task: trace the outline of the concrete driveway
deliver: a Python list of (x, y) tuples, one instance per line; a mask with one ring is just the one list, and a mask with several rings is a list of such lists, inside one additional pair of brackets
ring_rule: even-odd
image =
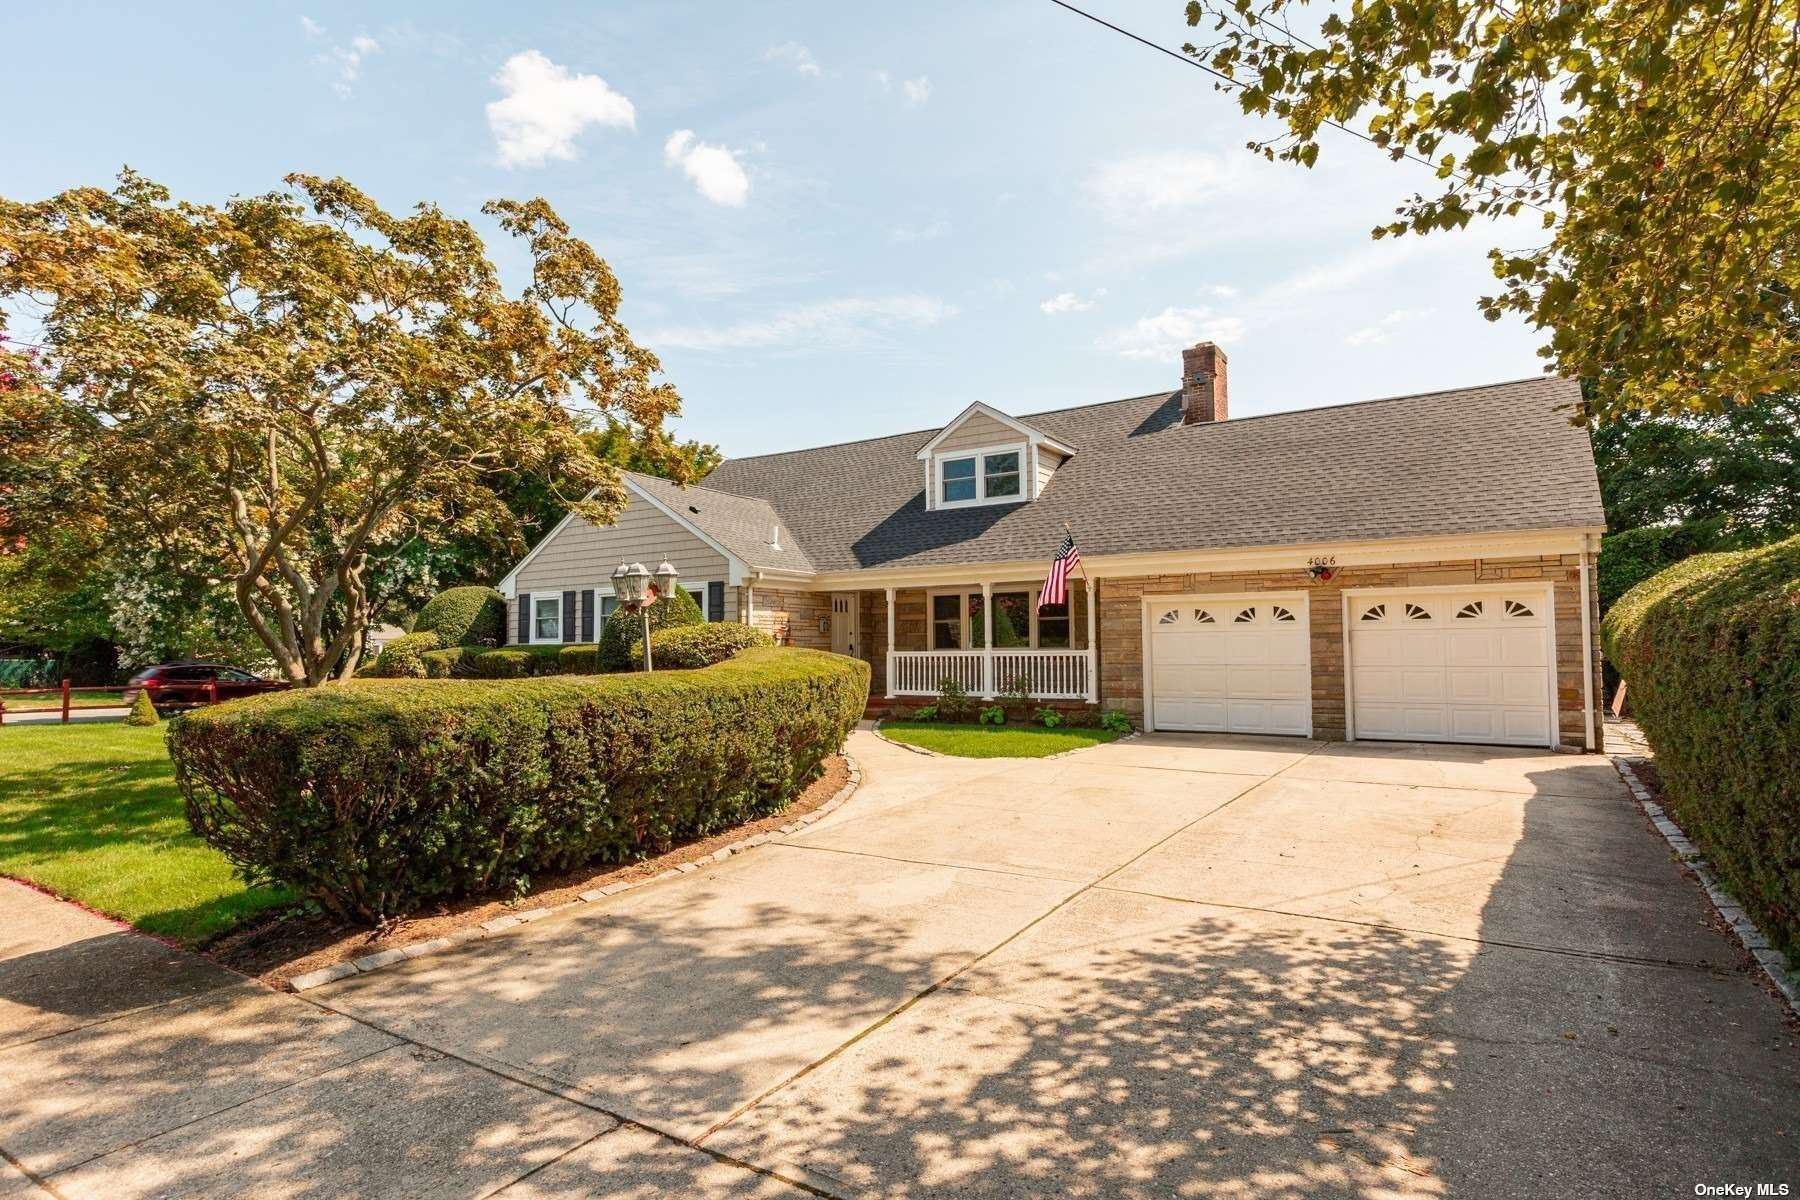
[[(65, 1196), (375, 1194), (534, 1197), (699, 1195), (1312, 1196), (1689, 1196), (1697, 1184), (1800, 1183), (1800, 1052), (1780, 1007), (1758, 987), (1603, 759), (1500, 750), (1162, 735), (1039, 762), (923, 758), (859, 732), (851, 742), (867, 780), (852, 802), (798, 836), (677, 879), (306, 994), (308, 1001), (222, 989), (163, 1008), (0, 1047), (0, 1078), (32, 1098), (0, 1127), (0, 1149)], [(184, 1065), (223, 1038), (243, 1097), (182, 1110)], [(84, 1076), (105, 1081), (110, 1098), (85, 1110), (67, 1095)], [(225, 1037), (243, 1019), (260, 1033)]]

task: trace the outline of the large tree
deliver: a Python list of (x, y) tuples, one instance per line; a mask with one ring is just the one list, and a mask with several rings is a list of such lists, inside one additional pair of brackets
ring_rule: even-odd
[(174, 202), (165, 189), (127, 170), (113, 192), (81, 187), (32, 204), (0, 199), (0, 323), (22, 340), (0, 343), (0, 379), (10, 420), (35, 432), (61, 470), (5, 480), (7, 512), (27, 524), (91, 515), (112, 545), (132, 547), (183, 574), (229, 581), (244, 617), (289, 680), (308, 686), (353, 673), (372, 604), (370, 571), (394, 547), (518, 527), (496, 484), (524, 475), (548, 480), (558, 501), (597, 522), (609, 522), (625, 502), (616, 469), (592, 449), (572, 408), (610, 415), (636, 429), (659, 430), (679, 399), (618, 320), (619, 286), (609, 267), (540, 200), (491, 202), (482, 210), (524, 247), (530, 279), (508, 293), (474, 226), (425, 203), (397, 217), (343, 180), (290, 175), (290, 189), (213, 205)]
[(1715, 410), (1768, 394), (1800, 392), (1791, 265), (1800, 246), (1800, 0), (1705, 0), (1652, 4), (1616, 0), (1363, 0), (1316, 15), (1305, 0), (1196, 0), (1187, 5), (1188, 23), (1208, 29), (1212, 40), (1186, 50), (1236, 84), (1243, 109), (1282, 121), (1284, 133), (1251, 146), (1269, 156), (1312, 165), (1326, 125), (1343, 123), (1398, 158), (1417, 156), (1436, 166), (1442, 189), (1412, 196), (1378, 235), (1460, 228), (1476, 217), (1541, 216), (1541, 244), (1491, 254), (1501, 290), (1480, 302), (1490, 318), (1517, 312), (1550, 335), (1544, 353), (1563, 374), (1596, 381), (1588, 401), (1593, 412)]

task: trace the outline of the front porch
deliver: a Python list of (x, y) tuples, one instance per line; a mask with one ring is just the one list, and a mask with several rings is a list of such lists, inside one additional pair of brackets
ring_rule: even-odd
[(875, 674), (873, 694), (892, 700), (937, 697), (950, 679), (975, 697), (989, 701), (1022, 685), (1035, 700), (1097, 704), (1099, 678), (1096, 654), (1096, 608), (1091, 580), (1073, 580), (1066, 603), (1040, 608), (1040, 583), (985, 582), (920, 588), (893, 588), (834, 594), (832, 609), (833, 649), (869, 660)]

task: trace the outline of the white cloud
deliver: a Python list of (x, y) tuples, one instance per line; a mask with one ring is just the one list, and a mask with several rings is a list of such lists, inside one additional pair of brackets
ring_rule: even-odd
[(1155, 315), (1139, 319), (1132, 325), (1102, 337), (1097, 344), (1124, 357), (1155, 360), (1172, 359), (1184, 348), (1201, 341), (1228, 343), (1241, 339), (1245, 325), (1239, 318), (1217, 314), (1208, 307), (1172, 307)]
[(1353, 347), (1384, 344), (1390, 341), (1400, 327), (1431, 315), (1435, 309), (1399, 309), (1389, 313), (1376, 324), (1355, 331), (1345, 337), (1345, 344)]
[(1094, 305), (1093, 300), (1083, 300), (1075, 292), (1062, 292), (1051, 298), (1040, 303), (1039, 307), (1044, 314), (1053, 315), (1090, 310)]
[(931, 96), (932, 86), (927, 76), (920, 77), (903, 81), (901, 85), (902, 93), (908, 106), (918, 106), (924, 104)]
[(889, 232), (890, 240), (899, 243), (912, 243), (933, 240), (947, 235), (951, 228), (949, 222), (940, 219), (922, 225), (893, 227)]
[(494, 136), (500, 165), (510, 168), (543, 166), (551, 160), (573, 160), (579, 155), (574, 141), (590, 124), (635, 130), (635, 110), (632, 102), (594, 74), (574, 74), (533, 48), (511, 56), (493, 78), (505, 96), (486, 105), (487, 122)]
[[(314, 57), (314, 62), (329, 69), (332, 74), (332, 88), (341, 96), (347, 98), (353, 95), (363, 62), (369, 55), (379, 52), (381, 48), (375, 39), (364, 34), (358, 34), (345, 44), (333, 46)], [(305, 36), (315, 42), (327, 33), (326, 27), (304, 15), (300, 15), (299, 22)]]
[(731, 149), (697, 141), (693, 131), (683, 129), (671, 135), (664, 146), (665, 163), (682, 169), (704, 197), (719, 205), (739, 207), (745, 205), (750, 189), (750, 179)]
[(891, 84), (891, 75), (886, 69), (878, 69), (872, 73), (872, 79), (884, 89), (888, 88)]
[(661, 349), (672, 348), (706, 351), (790, 348), (836, 350), (857, 348), (882, 342), (884, 333), (893, 329), (930, 327), (957, 316), (957, 307), (932, 297), (913, 293), (879, 297), (852, 297), (796, 305), (764, 317), (720, 327), (677, 327), (646, 334), (643, 343)]
[(816, 78), (823, 74), (822, 69), (808, 48), (800, 43), (791, 41), (771, 48), (765, 53), (765, 60), (787, 62), (799, 75)]
[(1102, 164), (1085, 180), (1085, 189), (1093, 200), (1115, 217), (1163, 213), (1198, 206), (1227, 192), (1237, 184), (1240, 171), (1217, 156), (1191, 151), (1173, 151), (1139, 155)]

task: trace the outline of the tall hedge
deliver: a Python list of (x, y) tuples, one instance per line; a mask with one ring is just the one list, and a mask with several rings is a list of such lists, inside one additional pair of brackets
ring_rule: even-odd
[[(639, 613), (619, 607), (607, 620), (599, 642), (599, 664), (603, 671), (633, 671), (641, 668), (642, 619)], [(704, 623), (704, 617), (695, 601), (685, 589), (676, 588), (670, 596), (663, 597), (650, 607), (650, 627), (653, 634), (660, 629)], [(639, 654), (635, 659), (631, 649), (634, 642), (640, 644)]]
[(169, 747), (191, 827), (249, 879), (289, 885), (345, 919), (372, 923), (441, 899), (520, 891), (534, 874), (641, 856), (779, 809), (817, 775), (822, 759), (839, 748), (866, 705), (870, 668), (857, 660), (797, 649), (758, 648), (706, 670), (500, 681), (444, 680), (373, 682), (272, 694), (189, 714), (171, 728)]
[(1616, 603), (1601, 626), (1604, 648), (1629, 685), (1630, 702), (1656, 753), (1656, 762), (1677, 820), (1715, 865), (1744, 906), (1790, 957), (1800, 955), (1800, 537), (1757, 549), (1690, 557), (1631, 590)]
[(494, 589), (482, 586), (465, 586), (448, 589), (432, 597), (420, 611), (411, 629), (415, 633), (435, 633), (440, 645), (446, 647), (497, 644), (502, 641), (507, 612), (504, 598)]

